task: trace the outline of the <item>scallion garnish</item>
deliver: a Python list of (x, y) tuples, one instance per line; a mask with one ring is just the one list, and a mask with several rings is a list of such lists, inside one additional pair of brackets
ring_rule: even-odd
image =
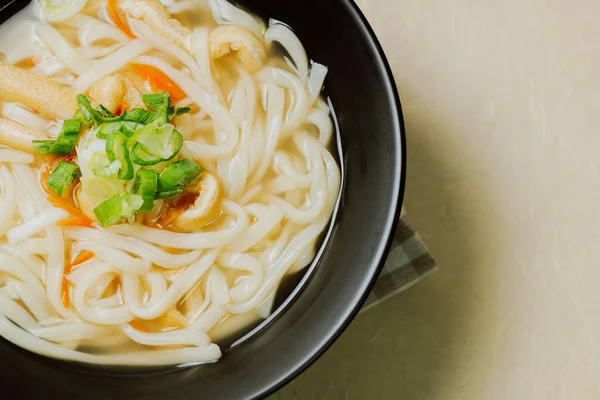
[(188, 107), (176, 107), (178, 108), (173, 107), (169, 107), (168, 114), (168, 119), (169, 121), (176, 117), (190, 112), (192, 108)]
[(114, 122), (104, 123), (97, 132), (96, 135), (99, 139), (105, 139), (110, 134), (116, 132), (120, 132), (124, 133), (128, 137), (132, 136), (136, 131), (144, 127), (144, 125), (135, 122), (127, 121), (118, 121)]
[(79, 167), (77, 165), (64, 161), (60, 161), (54, 170), (50, 174), (47, 180), (48, 187), (60, 196), (62, 196), (66, 189), (72, 185), (75, 179), (79, 178), (81, 175)]
[(144, 151), (139, 143), (136, 143), (133, 147), (131, 151), (130, 155), (132, 162), (140, 166), (153, 166), (163, 161), (160, 157), (150, 155)]
[(180, 193), (182, 188), (190, 183), (198, 177), (202, 173), (203, 168), (188, 160), (184, 159), (176, 162), (168, 166), (160, 175), (158, 181), (157, 198), (168, 198)]
[(121, 180), (131, 180), (134, 176), (134, 168), (132, 163), (127, 145), (127, 136), (119, 131), (118, 132), (114, 132), (108, 135), (106, 141), (106, 153), (108, 158), (111, 163), (117, 160), (120, 162), (120, 168), (117, 176)]
[(170, 100), (171, 102), (170, 96), (168, 92), (162, 92), (158, 93), (142, 94), (142, 100), (147, 107), (152, 110), (157, 111), (166, 111), (170, 105)]
[(34, 149), (37, 152), (41, 154), (64, 155), (70, 154), (73, 150), (77, 141), (81, 127), (81, 120), (77, 119), (70, 119), (64, 121), (59, 135), (56, 140), (35, 140), (31, 142)]
[(124, 117), (124, 121), (136, 122), (143, 125), (147, 125), (156, 119), (157, 113), (143, 109), (139, 108), (135, 108), (128, 111), (127, 115)]
[(138, 195), (144, 200), (144, 204), (140, 207), (139, 211), (144, 212), (151, 211), (154, 207), (154, 198), (157, 188), (158, 177), (156, 172), (153, 170), (140, 169), (136, 174), (133, 190), (134, 194)]
[(96, 217), (102, 226), (109, 226), (118, 223), (125, 219), (133, 216), (141, 208), (145, 201), (138, 195), (131, 194), (124, 192), (108, 199), (96, 206), (93, 211)]
[[(84, 95), (78, 95), (76, 99), (79, 108), (72, 119), (64, 121), (61, 131), (56, 140), (33, 141), (35, 151), (44, 154), (67, 155), (72, 153), (77, 143), (82, 124), (94, 130), (96, 137), (82, 144), (83, 150), (93, 152), (91, 157), (80, 157), (86, 164), (84, 169), (85, 187), (94, 186), (98, 201), (105, 199), (93, 211), (102, 226), (115, 224), (135, 215), (136, 212), (148, 212), (154, 208), (154, 200), (170, 198), (184, 191), (185, 187), (201, 174), (202, 168), (188, 160), (175, 161), (183, 145), (183, 137), (169, 122), (172, 118), (190, 112), (190, 107), (172, 107), (169, 92), (141, 95), (147, 109), (135, 108), (117, 115), (102, 105), (94, 107), (90, 99)], [(61, 196), (81, 174), (79, 166), (62, 160), (48, 177), (47, 185)], [(132, 188), (133, 193), (122, 192), (126, 187)], [(134, 182), (125, 184), (118, 181), (130, 181), (135, 178)], [(88, 177), (89, 171), (93, 173), (93, 177)]]
[(103, 121), (101, 117), (97, 111), (93, 107), (89, 99), (84, 95), (79, 94), (76, 98), (76, 101), (85, 119), (88, 123), (92, 122), (98, 124), (102, 123)]
[(117, 175), (121, 169), (122, 164), (120, 160), (114, 160), (108, 165), (104, 167), (100, 167), (94, 168), (92, 170), (95, 176), (100, 177), (107, 177), (115, 175)]
[(183, 144), (183, 136), (170, 124), (164, 124), (158, 127), (154, 127), (154, 123), (137, 131), (135, 135), (135, 140), (148, 155), (159, 157), (162, 161), (166, 161), (170, 160), (178, 154)]

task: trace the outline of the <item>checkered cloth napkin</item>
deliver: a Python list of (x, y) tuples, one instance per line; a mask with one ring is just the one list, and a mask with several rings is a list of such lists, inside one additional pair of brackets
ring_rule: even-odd
[(361, 312), (373, 307), (385, 300), (413, 285), (429, 273), (437, 269), (435, 261), (428, 251), (420, 236), (405, 221), (401, 216), (393, 241), (388, 258), (373, 289), (362, 308)]

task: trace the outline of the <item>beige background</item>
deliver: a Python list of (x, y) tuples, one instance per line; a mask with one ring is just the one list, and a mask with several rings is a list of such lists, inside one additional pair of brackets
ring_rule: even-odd
[(273, 399), (542, 400), (600, 400), (599, 338), (600, 334), (600, 266), (598, 221), (600, 208), (600, 2), (592, 0), (358, 0), (384, 46), (397, 79), (406, 118), (409, 155), (408, 183), (405, 203), (412, 223), (419, 229), (442, 268), (415, 287), (358, 317), (331, 349), (303, 375), (275, 395)]

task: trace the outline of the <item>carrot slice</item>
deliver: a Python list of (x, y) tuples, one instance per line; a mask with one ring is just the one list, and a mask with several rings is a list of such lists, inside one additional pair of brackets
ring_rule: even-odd
[(64, 307), (68, 309), (70, 308), (70, 300), (68, 284), (67, 280), (63, 277), (61, 288), (61, 300)]
[(182, 100), (187, 97), (186, 93), (173, 81), (159, 69), (149, 65), (132, 63), (130, 65), (133, 70), (149, 82), (153, 91), (164, 91), (169, 92), (171, 99), (175, 102)]
[(87, 261), (88, 261), (96, 255), (93, 252), (89, 251), (85, 251), (80, 254), (74, 258), (70, 265), (69, 272), (71, 267), (73, 267), (81, 264)]
[(77, 219), (65, 219), (67, 220), (62, 220), (57, 222), (56, 225), (62, 227), (88, 227), (92, 228), (93, 226), (93, 222), (89, 220)]
[(137, 38), (132, 32), (122, 21), (119, 16), (117, 6), (117, 0), (108, 0), (107, 7), (108, 12), (110, 17), (118, 28), (125, 33), (128, 37), (133, 38)]
[(26, 69), (31, 68), (36, 66), (36, 64), (33, 58), (27, 58), (29, 59), (25, 59), (21, 60), (14, 65), (17, 66), (17, 67)]
[(70, 305), (70, 300), (68, 286), (68, 282), (65, 276), (69, 274), (73, 267), (81, 264), (89, 260), (95, 256), (94, 252), (86, 251), (77, 256), (71, 263), (66, 265), (64, 269), (64, 273), (62, 281), (61, 290), (61, 300), (65, 308), (69, 309)]

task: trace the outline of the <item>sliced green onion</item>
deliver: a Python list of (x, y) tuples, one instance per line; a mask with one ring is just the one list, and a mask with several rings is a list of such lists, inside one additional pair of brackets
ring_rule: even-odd
[(32, 145), (35, 151), (40, 154), (65, 155), (70, 154), (72, 150), (72, 146), (60, 144), (56, 141), (48, 140), (33, 140)]
[(103, 122), (101, 117), (97, 111), (93, 108), (89, 99), (84, 95), (79, 94), (76, 98), (76, 101), (83, 115), (87, 122), (93, 122), (98, 124)]
[(160, 193), (164, 192), (167, 193), (182, 188), (190, 183), (202, 173), (203, 168), (188, 160), (184, 159), (176, 162), (168, 166), (160, 175), (158, 182), (158, 192)]
[(179, 188), (178, 188), (167, 191), (157, 192), (155, 195), (155, 199), (165, 199), (173, 197), (183, 192), (183, 189)]
[(132, 216), (141, 208), (145, 201), (139, 196), (125, 192), (118, 195), (116, 195), (104, 201), (94, 208), (94, 214), (102, 226), (107, 226), (112, 225)]
[(129, 137), (130, 137), (138, 130), (144, 127), (143, 126), (143, 125), (138, 123), (126, 121), (122, 121), (121, 124), (120, 131)]
[(61, 131), (61, 134), (79, 134), (79, 132), (81, 128), (81, 121), (77, 119), (68, 119), (63, 122), (63, 123)]
[(74, 180), (81, 176), (80, 168), (76, 165), (65, 161), (60, 161), (56, 167), (49, 176), (47, 182), (48, 187), (60, 196), (62, 196), (65, 190), (73, 184)]
[(96, 109), (97, 112), (101, 118), (106, 119), (110, 119), (114, 118), (119, 117), (111, 111), (107, 109), (104, 105), (99, 105)]
[(141, 169), (137, 172), (133, 190), (134, 194), (138, 195), (144, 200), (144, 204), (140, 207), (139, 211), (144, 212), (151, 211), (154, 207), (154, 199), (157, 187), (157, 183), (158, 179), (156, 171)]
[(87, 122), (81, 110), (79, 108), (74, 114), (72, 118), (73, 119), (80, 120), (83, 124), (87, 124)]
[(152, 122), (157, 118), (157, 114), (153, 112), (143, 109), (139, 108), (135, 108), (130, 110), (124, 118), (124, 121), (129, 121), (138, 123), (144, 125), (150, 124)]
[(117, 122), (109, 122), (102, 125), (98, 131), (96, 135), (99, 139), (105, 139), (110, 134), (116, 132), (120, 132), (124, 133), (128, 137), (132, 136), (135, 132), (144, 126), (136, 122), (126, 121), (119, 121)]
[(108, 165), (104, 167), (100, 167), (94, 168), (92, 170), (95, 176), (100, 177), (107, 177), (115, 175), (117, 175), (121, 169), (122, 164), (120, 160), (115, 160)]
[(108, 123), (122, 121), (125, 119), (126, 115), (126, 111), (122, 111), (124, 112), (120, 115), (116, 115), (105, 108), (101, 105), (95, 110), (99, 113), (98, 114), (104, 123)]
[(70, 154), (73, 150), (78, 139), (81, 126), (81, 120), (77, 119), (70, 119), (64, 121), (59, 135), (55, 141), (51, 140), (33, 140), (32, 145), (35, 151), (41, 154), (66, 155)]
[(79, 94), (76, 98), (76, 101), (86, 123), (93, 123), (98, 124), (110, 122), (121, 121), (126, 118), (126, 113), (119, 115), (115, 114), (102, 105), (100, 105), (95, 109), (93, 108), (90, 100), (84, 95)]
[(168, 114), (168, 119), (169, 121), (178, 116), (181, 115), (188, 113), (192, 110), (190, 107), (176, 107), (178, 108), (173, 107), (169, 107)]
[(163, 160), (159, 157), (150, 155), (144, 151), (140, 144), (136, 143), (133, 147), (130, 155), (132, 162), (138, 165), (143, 166), (152, 166), (161, 163)]
[(141, 97), (144, 104), (150, 109), (156, 111), (165, 111), (169, 108), (171, 101), (170, 96), (168, 92), (162, 92), (158, 93), (143, 94)]
[(134, 169), (127, 146), (127, 136), (120, 132), (114, 132), (107, 136), (106, 145), (106, 153), (108, 158), (111, 163), (118, 159), (121, 165), (117, 177), (122, 180), (129, 180), (134, 178)]
[(149, 125), (142, 129), (136, 132), (135, 139), (141, 146), (144, 151), (150, 155), (159, 157), (164, 161), (168, 161), (177, 155), (183, 144), (183, 136), (170, 124), (165, 124), (156, 129), (151, 129), (152, 125)]

